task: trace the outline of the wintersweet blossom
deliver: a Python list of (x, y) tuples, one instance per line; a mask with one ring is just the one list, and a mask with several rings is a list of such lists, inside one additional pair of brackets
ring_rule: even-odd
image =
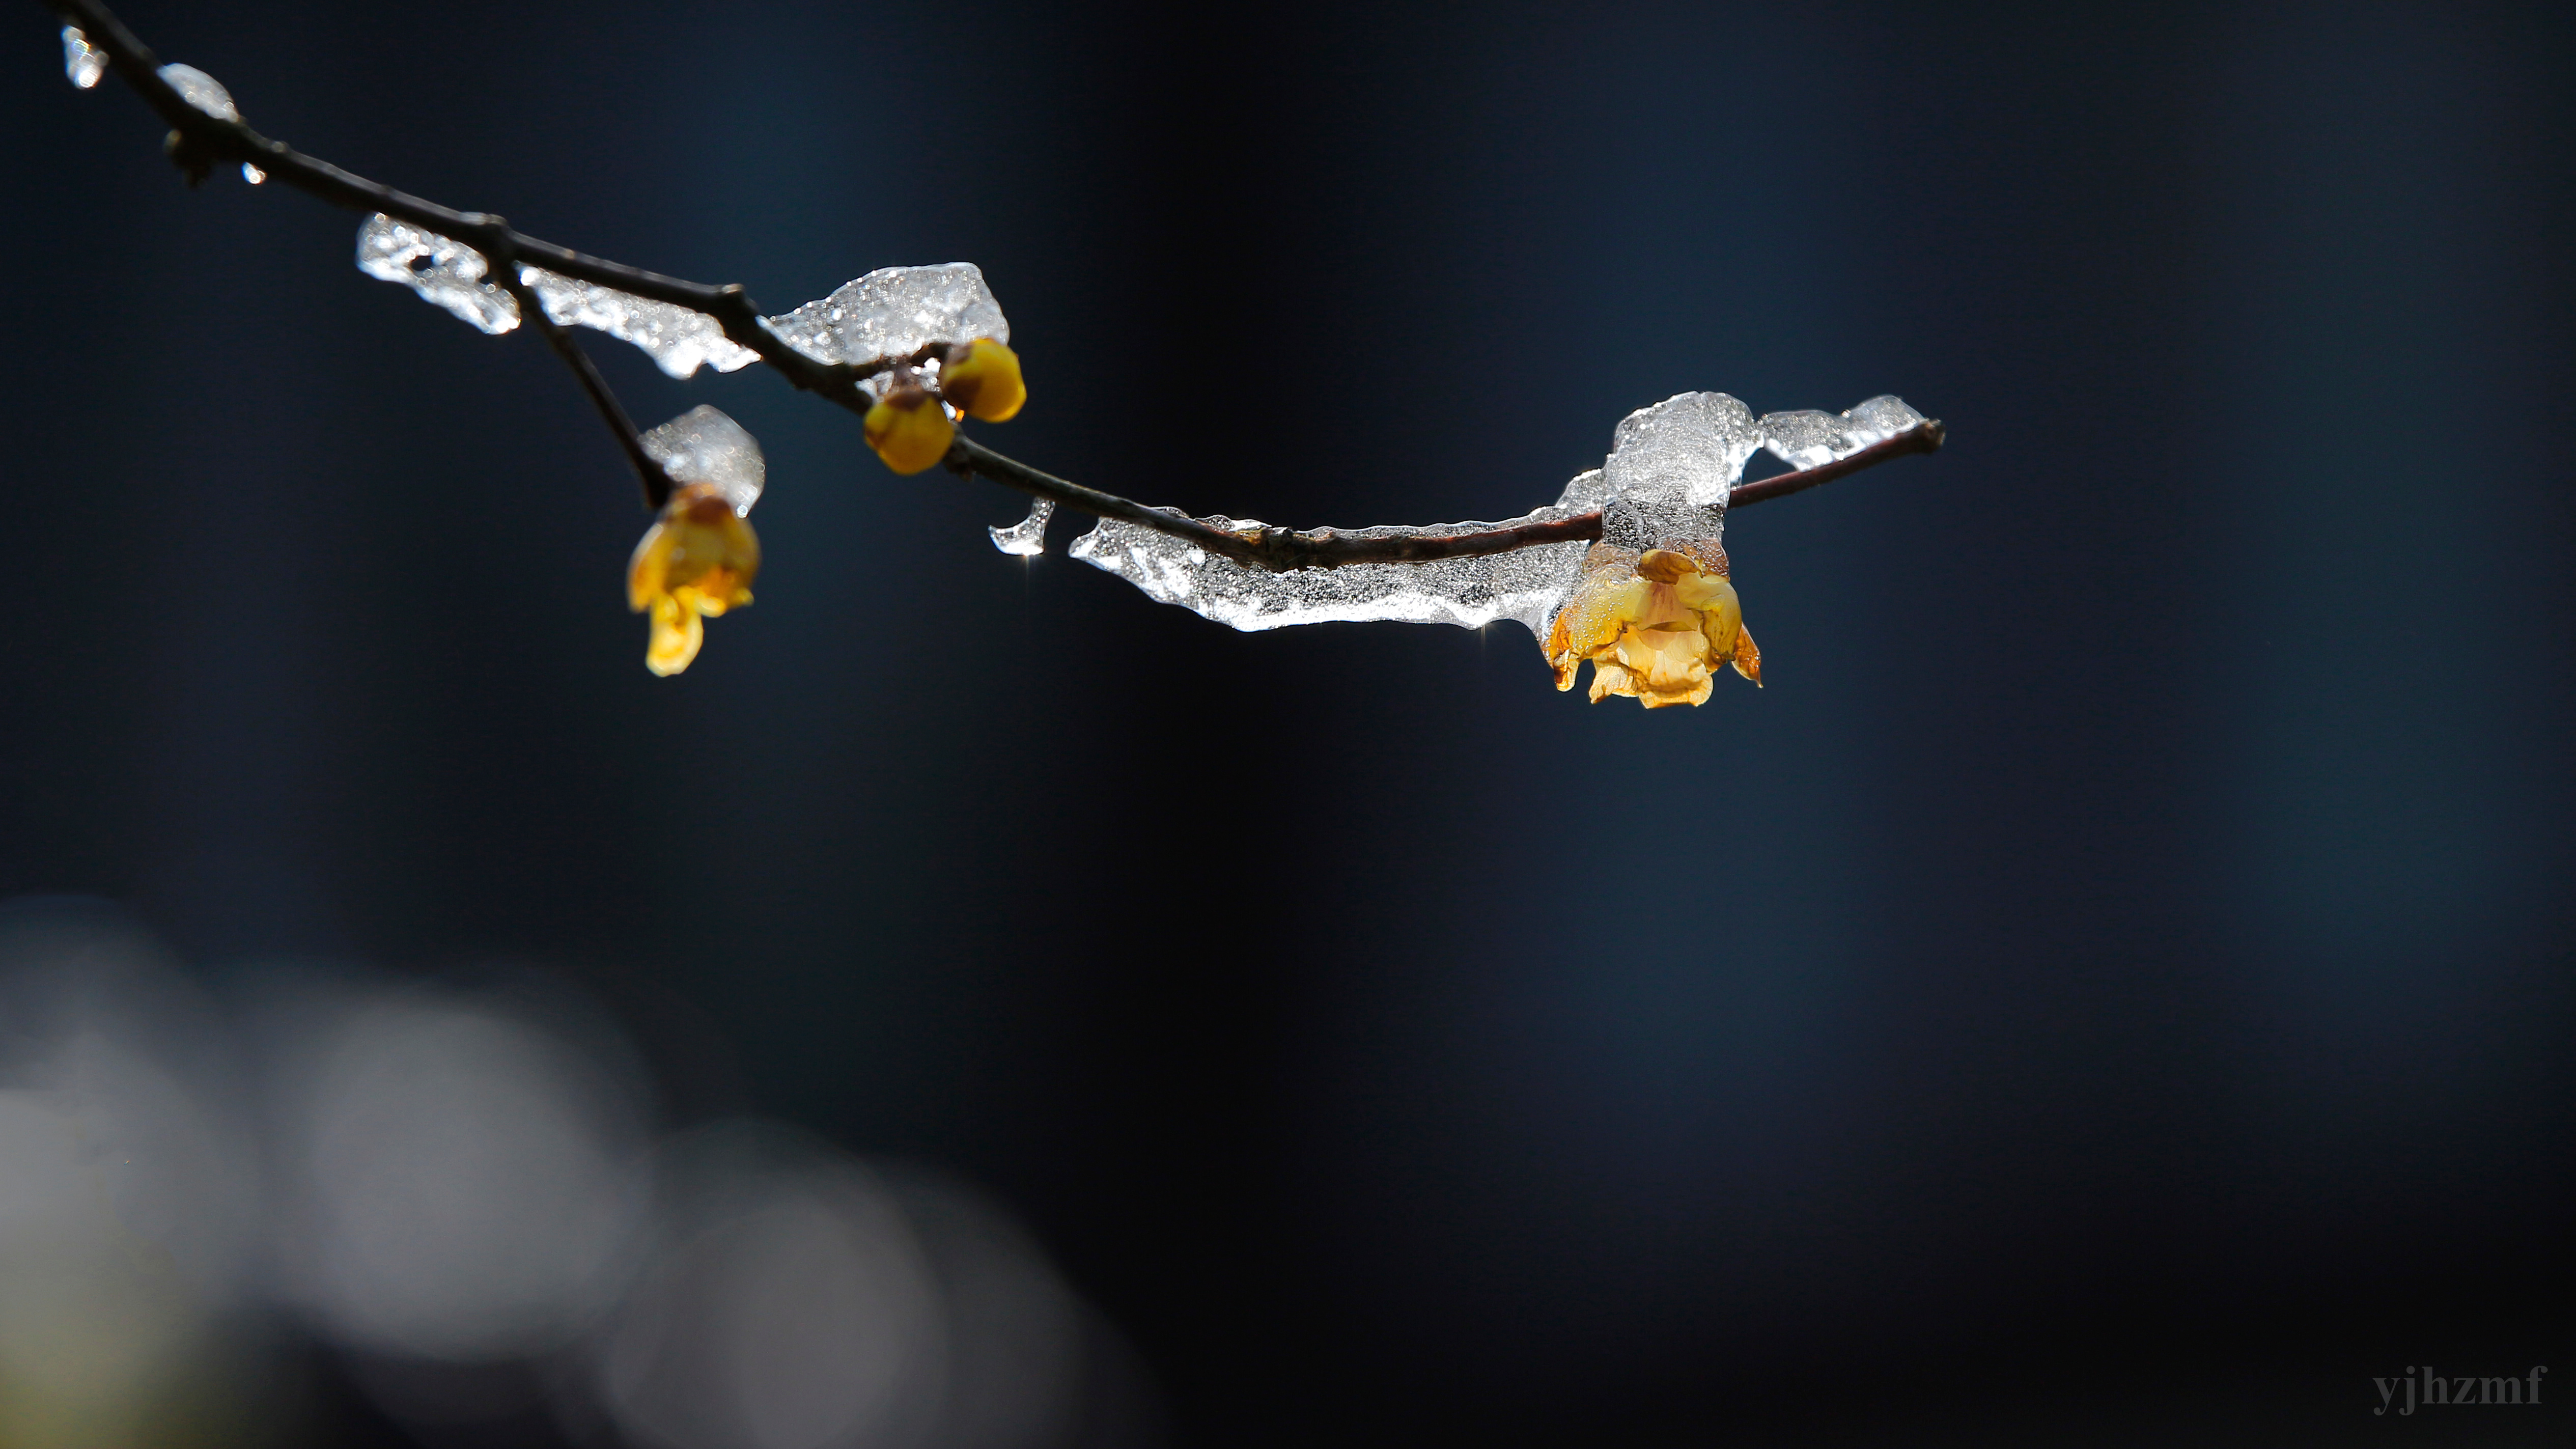
[(980, 338), (951, 348), (939, 375), (939, 389), (945, 400), (967, 415), (983, 421), (1000, 422), (1009, 420), (1023, 408), (1027, 395), (1019, 361), (1012, 349), (990, 338)]
[(635, 550), (628, 575), (630, 609), (651, 614), (646, 666), (656, 675), (667, 676), (686, 670), (703, 644), (703, 620), (752, 603), (750, 586), (760, 566), (759, 542), (748, 522), (713, 483), (691, 483), (676, 489)]
[(1613, 695), (1636, 697), (1645, 708), (1704, 703), (1711, 694), (1714, 669), (1730, 662), (1738, 673), (1759, 685), (1759, 653), (1742, 626), (1739, 600), (1729, 580), (1724, 552), (1711, 543), (1634, 551), (1597, 543), (1585, 557), (1583, 573), (1552, 627), (1547, 650), (1560, 690), (1571, 689), (1582, 661), (1593, 662), (1592, 703)]
[(953, 442), (954, 424), (940, 398), (921, 384), (917, 374), (903, 374), (894, 379), (863, 417), (862, 430), (866, 443), (898, 475), (918, 474), (938, 463)]

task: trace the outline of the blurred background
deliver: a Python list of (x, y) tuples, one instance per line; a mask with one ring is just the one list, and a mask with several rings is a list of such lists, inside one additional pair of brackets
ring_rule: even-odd
[[(1726, 539), (1769, 684), (1657, 714), (1558, 694), (1522, 631), (1344, 625), (1237, 636), (1070, 560), (996, 554), (1016, 494), (878, 465), (850, 419), (758, 370), (676, 384), (623, 344), (586, 340), (643, 423), (712, 401), (767, 448), (759, 605), (719, 621), (685, 677), (648, 676), (621, 572), (645, 519), (619, 457), (542, 345), (481, 335), (351, 265), (358, 217), (223, 174), (188, 192), (131, 93), (68, 87), (51, 22), (26, 6), (5, 44), (9, 626), (0, 653), (0, 1438), (11, 1444), (1011, 1445), (2337, 1442), (2395, 1431), (2373, 1378), (2553, 1370), (2576, 1396), (2576, 980), (2571, 281), (2576, 54), (2564, 13), (2479, 6), (2202, 8), (1258, 7), (1178, 18), (1147, 7), (126, 3), (145, 41), (225, 82), (254, 126), (364, 174), (595, 253), (794, 305), (882, 264), (976, 260), (1008, 309), (1033, 401), (987, 440), (1044, 468), (1153, 502), (1315, 526), (1502, 516), (1553, 498), (1631, 408), (1702, 387), (1775, 411), (1896, 393), (1951, 427), (1949, 448), (1736, 517)], [(2412, 1416), (2415, 1443), (2565, 1442), (2555, 1400)]]

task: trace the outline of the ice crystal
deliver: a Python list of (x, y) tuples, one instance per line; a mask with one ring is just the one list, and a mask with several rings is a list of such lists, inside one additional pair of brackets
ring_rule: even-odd
[(522, 267), (522, 279), (534, 293), (550, 319), (561, 325), (587, 327), (630, 343), (647, 353), (665, 373), (676, 378), (690, 378), (701, 365), (711, 365), (719, 372), (731, 372), (758, 360), (758, 354), (725, 338), (721, 323), (711, 316), (679, 305), (648, 300), (608, 287), (567, 277), (538, 267)]
[(657, 462), (676, 485), (702, 483), (714, 486), (739, 515), (747, 515), (761, 494), (765, 480), (765, 461), (756, 439), (720, 409), (703, 404), (640, 435), (644, 451)]
[(1794, 468), (1807, 469), (1843, 458), (1925, 421), (1919, 413), (1891, 394), (1870, 399), (1841, 414), (1804, 410), (1766, 414), (1761, 420), (1762, 446)]
[[(1542, 640), (1578, 579), (1589, 544), (1580, 541), (1527, 547), (1501, 554), (1409, 564), (1364, 564), (1273, 573), (1246, 566), (1136, 524), (1106, 519), (1071, 545), (1069, 554), (1129, 581), (1149, 596), (1243, 631), (1334, 621), (1406, 621), (1480, 627), (1504, 618), (1519, 621)], [(1766, 445), (1802, 466), (1851, 453), (1921, 420), (1893, 396), (1873, 399), (1841, 415), (1792, 413), (1756, 420), (1742, 403), (1722, 393), (1687, 393), (1632, 414), (1619, 424), (1605, 466), (1572, 479), (1557, 502), (1506, 522), (1370, 528), (1344, 532), (1352, 538), (1451, 536), (1602, 511), (1605, 543), (1637, 550), (1677, 543), (1718, 544), (1727, 499), (1752, 454)], [(1198, 520), (1222, 530), (1250, 533), (1261, 523), (1218, 516)]]
[(249, 162), (243, 162), (240, 168), (243, 179), (249, 184), (256, 186), (264, 183), (267, 173)]
[(998, 303), (973, 263), (882, 268), (848, 283), (825, 298), (763, 320), (771, 332), (816, 361), (865, 367), (914, 354), (930, 344), (965, 342), (984, 336), (1007, 344), (1010, 330)]
[(61, 31), (66, 73), (74, 87), (86, 90), (95, 87), (102, 78), (109, 64), (107, 52), (88, 43), (84, 32), (76, 26), (64, 26)]
[(520, 324), (517, 302), (506, 291), (486, 280), (488, 266), (483, 254), (459, 242), (376, 213), (361, 226), (356, 265), (370, 276), (408, 285), (423, 298), (489, 334), (506, 333)]
[(225, 87), (201, 70), (182, 64), (168, 64), (161, 67), (157, 74), (177, 91), (183, 100), (192, 107), (219, 120), (238, 122), (241, 118), (233, 100)]
[(1023, 521), (1008, 528), (992, 527), (987, 530), (996, 548), (1007, 554), (1032, 558), (1044, 552), (1044, 535), (1055, 508), (1054, 500), (1040, 498), (1033, 501), (1029, 513)]

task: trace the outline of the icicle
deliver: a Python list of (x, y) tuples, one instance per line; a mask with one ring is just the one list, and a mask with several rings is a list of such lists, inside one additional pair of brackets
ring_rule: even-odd
[(1053, 499), (1034, 499), (1029, 512), (1022, 522), (1007, 528), (992, 527), (987, 530), (996, 548), (1006, 554), (1025, 557), (1033, 557), (1043, 554), (1045, 547), (1044, 534), (1055, 508)]

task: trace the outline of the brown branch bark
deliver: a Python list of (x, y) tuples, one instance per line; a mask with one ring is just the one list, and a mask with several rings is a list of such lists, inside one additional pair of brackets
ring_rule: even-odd
[[(649, 505), (659, 508), (670, 481), (641, 449), (636, 429), (586, 355), (537, 305), (517, 276), (521, 263), (713, 316), (731, 341), (751, 350), (792, 384), (864, 416), (872, 400), (856, 385), (865, 377), (912, 359), (883, 359), (864, 367), (819, 362), (788, 345), (762, 323), (760, 310), (738, 283), (711, 287), (599, 258), (514, 231), (496, 214), (457, 211), (368, 180), (230, 121), (196, 110), (159, 73), (159, 60), (100, 0), (40, 0), (107, 54), (112, 69), (173, 128), (171, 155), (195, 183), (218, 161), (254, 164), (270, 179), (350, 210), (381, 213), (477, 246), (533, 325), (566, 362), (641, 476)], [(1540, 544), (1598, 539), (1603, 524), (1597, 511), (1555, 520), (1523, 519), (1467, 534), (1358, 539), (1327, 530), (1299, 531), (1274, 526), (1240, 534), (1059, 478), (996, 452), (960, 433), (945, 462), (959, 476), (979, 476), (1086, 513), (1123, 520), (1182, 539), (1248, 566), (1274, 571), (1364, 563), (1409, 563), (1501, 553)], [(1901, 456), (1938, 450), (1945, 434), (1935, 419), (1835, 462), (1735, 486), (1730, 508), (1770, 501)]]

